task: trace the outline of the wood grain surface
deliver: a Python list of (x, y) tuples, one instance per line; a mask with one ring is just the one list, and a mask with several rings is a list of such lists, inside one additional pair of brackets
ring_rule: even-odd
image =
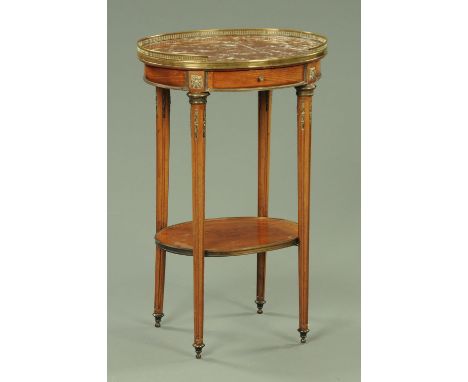
[[(229, 217), (227, 218), (207, 219), (204, 223), (205, 233), (204, 242), (205, 256), (220, 256), (255, 253), (291, 246), (297, 244), (298, 232), (298, 225), (294, 222), (282, 219), (259, 217)], [(172, 252), (191, 255), (193, 244), (193, 226), (191, 221), (170, 226), (159, 232), (156, 236), (156, 242)]]
[[(167, 226), (168, 216), (169, 169), (170, 120), (170, 92), (168, 89), (156, 88), (156, 100), (157, 104), (156, 111), (156, 233)], [(155, 257), (155, 283), (154, 306), (154, 314), (163, 314), (165, 274), (166, 260), (166, 251), (157, 245)]]

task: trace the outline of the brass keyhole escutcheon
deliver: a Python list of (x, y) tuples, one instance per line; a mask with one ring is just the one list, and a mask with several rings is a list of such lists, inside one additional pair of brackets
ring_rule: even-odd
[(264, 76), (260, 76), (257, 78), (258, 82), (263, 82), (264, 80)]

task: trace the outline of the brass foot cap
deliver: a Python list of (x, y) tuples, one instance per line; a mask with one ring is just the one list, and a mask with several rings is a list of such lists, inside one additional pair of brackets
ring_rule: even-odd
[(255, 302), (257, 306), (257, 312), (258, 314), (262, 314), (263, 312), (263, 305), (267, 302), (264, 300), (255, 300)]
[(306, 343), (306, 340), (307, 334), (309, 331), (309, 329), (304, 330), (300, 329), (298, 329), (298, 331), (300, 334), (301, 339), (300, 340), (301, 343)]
[(161, 325), (161, 320), (164, 315), (163, 313), (153, 313), (153, 315), (155, 319), (155, 327), (160, 327)]
[(201, 356), (202, 350), (205, 345), (205, 344), (201, 343), (203, 344), (197, 345), (198, 344), (193, 344), (193, 346), (195, 349), (196, 355), (196, 359), (201, 359)]

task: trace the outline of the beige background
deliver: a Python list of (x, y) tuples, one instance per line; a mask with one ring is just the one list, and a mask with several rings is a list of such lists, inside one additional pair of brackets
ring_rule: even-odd
[[(108, 180), (109, 198), (108, 237), (108, 365), (110, 381), (291, 381), (359, 381), (360, 377), (360, 186), (360, 6), (358, 0), (280, 1), (178, 1), (108, 0)], [(272, 252), (268, 256), (265, 314), (257, 316), (255, 304), (256, 255), (206, 260), (205, 288), (205, 346), (202, 360), (196, 360), (192, 346), (192, 263), (190, 257), (167, 254), (165, 314), (161, 329), (154, 328), (152, 313), (153, 296), (155, 181), (154, 142), (155, 90), (142, 81), (143, 65), (136, 59), (135, 41), (144, 35), (192, 29), (218, 27), (284, 27), (316, 32), (329, 37), (329, 53), (322, 63), (322, 76), (314, 97), (310, 285), (310, 330), (308, 344), (299, 345), (298, 323), (297, 252), (295, 247)], [(257, 129), (257, 96), (255, 92), (212, 93), (207, 104), (207, 217), (256, 215)], [(270, 215), (297, 220), (295, 100), (295, 89), (283, 89), (273, 92), (271, 154)], [(191, 181), (188, 100), (184, 92), (172, 92), (169, 224), (191, 219)]]

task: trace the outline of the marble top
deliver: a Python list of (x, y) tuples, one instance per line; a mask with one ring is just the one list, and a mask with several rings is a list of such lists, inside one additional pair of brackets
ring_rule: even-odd
[(322, 56), (326, 53), (326, 38), (309, 32), (279, 29), (227, 29), (222, 30), (207, 30), (175, 33), (145, 37), (138, 41), (138, 57), (148, 65), (189, 68), (208, 68), (219, 69), (253, 67), (264, 67), (277, 66), (307, 62)]

